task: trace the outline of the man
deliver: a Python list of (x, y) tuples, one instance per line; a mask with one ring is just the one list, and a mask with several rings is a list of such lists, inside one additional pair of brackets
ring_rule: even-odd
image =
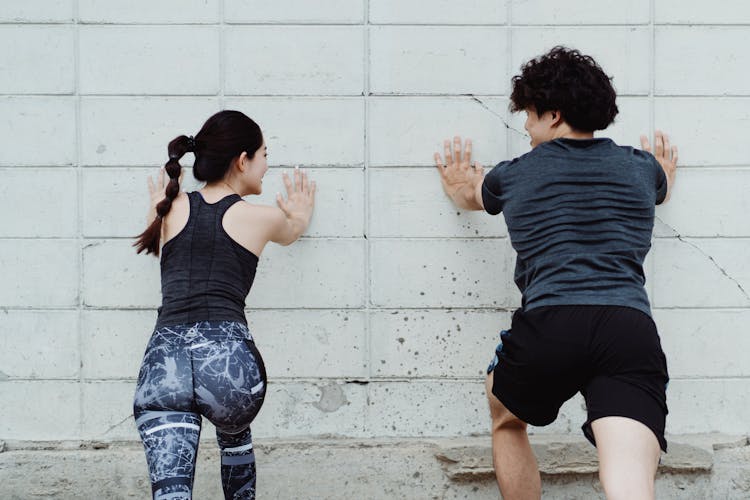
[(654, 479), (661, 451), (666, 451), (665, 428), (667, 368), (644, 285), (643, 261), (649, 249), (654, 220), (654, 206), (669, 199), (676, 172), (677, 148), (670, 146), (667, 135), (656, 131), (654, 155), (645, 135), (640, 138), (644, 151), (617, 145), (607, 138), (594, 138), (594, 131), (609, 127), (617, 113), (616, 95), (609, 78), (592, 58), (565, 47), (558, 47), (526, 64), (513, 80), (510, 110), (527, 112), (525, 127), (531, 138), (532, 151), (514, 160), (501, 162), (485, 176), (481, 165), (471, 166), (472, 143), (467, 139), (463, 152), (460, 136), (444, 143), (444, 162), (439, 153), (434, 154), (444, 190), (458, 207), (467, 210), (484, 210), (493, 215), (503, 212), (517, 257), (515, 281), (523, 295), (522, 306), (514, 313), (511, 328), (503, 333), (486, 381), (492, 421), (493, 459), (499, 488), (505, 499), (541, 498), (541, 481), (526, 431), (527, 424), (541, 426), (553, 423), (562, 404), (580, 391), (586, 400), (588, 419), (583, 425), (584, 434), (597, 448), (600, 464), (600, 478), (608, 498), (654, 498)]

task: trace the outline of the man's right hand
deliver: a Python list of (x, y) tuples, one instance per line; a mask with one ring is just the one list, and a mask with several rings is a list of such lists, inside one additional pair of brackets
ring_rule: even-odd
[(668, 185), (667, 192), (664, 202), (668, 201), (669, 199), (676, 175), (678, 152), (677, 146), (671, 146), (668, 135), (660, 130), (656, 130), (654, 136), (654, 143), (655, 147), (653, 153), (650, 144), (646, 135), (641, 135), (640, 140), (642, 149), (653, 154), (656, 159), (664, 171), (666, 175)]

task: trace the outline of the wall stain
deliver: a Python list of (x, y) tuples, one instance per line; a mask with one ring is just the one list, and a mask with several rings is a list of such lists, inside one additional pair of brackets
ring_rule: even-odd
[(321, 411), (328, 413), (335, 412), (343, 406), (348, 405), (349, 403), (340, 385), (335, 383), (330, 384), (319, 387), (321, 393), (319, 402), (313, 403), (313, 406)]

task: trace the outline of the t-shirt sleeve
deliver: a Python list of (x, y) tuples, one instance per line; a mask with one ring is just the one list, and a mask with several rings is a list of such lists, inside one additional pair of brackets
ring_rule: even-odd
[(656, 172), (656, 179), (655, 183), (656, 193), (656, 199), (655, 204), (659, 205), (664, 202), (667, 192), (668, 188), (668, 184), (666, 175), (663, 169), (655, 157), (651, 156), (652, 161)]
[(489, 173), (485, 175), (482, 186), (482, 199), (485, 211), (490, 214), (493, 215), (499, 214), (502, 210), (503, 206), (501, 196), (502, 193), (501, 184), (502, 167), (509, 162), (502, 162), (494, 167)]

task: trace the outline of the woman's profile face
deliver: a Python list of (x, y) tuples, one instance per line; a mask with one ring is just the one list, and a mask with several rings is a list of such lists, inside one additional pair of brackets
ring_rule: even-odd
[(262, 191), (262, 181), (264, 176), (268, 169), (267, 158), (267, 148), (264, 140), (262, 144), (254, 154), (252, 159), (247, 159), (246, 179), (248, 183), (250, 194), (260, 194)]

